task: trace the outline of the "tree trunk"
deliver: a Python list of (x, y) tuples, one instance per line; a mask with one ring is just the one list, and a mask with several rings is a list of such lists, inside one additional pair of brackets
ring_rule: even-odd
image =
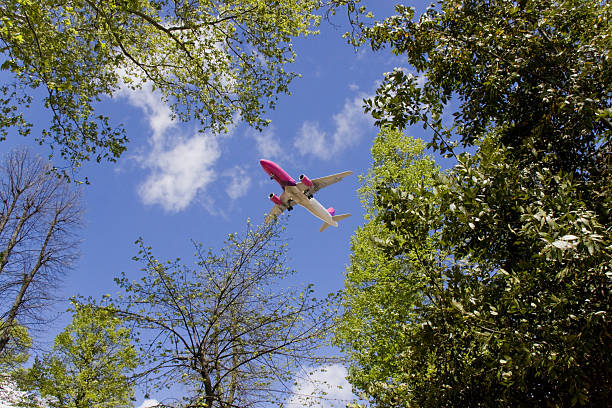
[(27, 290), (39, 270), (44, 264), (46, 261), (46, 248), (53, 234), (57, 220), (57, 214), (47, 232), (45, 240), (39, 252), (38, 258), (36, 263), (29, 273), (24, 274), (22, 283), (19, 291), (7, 316), (3, 325), (3, 332), (0, 336), (0, 354), (4, 349), (10, 339), (8, 328), (12, 327)]

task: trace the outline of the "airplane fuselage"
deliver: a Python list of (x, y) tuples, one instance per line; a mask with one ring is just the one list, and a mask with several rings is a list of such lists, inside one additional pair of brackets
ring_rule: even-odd
[(336, 227), (338, 226), (337, 222), (333, 220), (331, 215), (323, 205), (314, 198), (309, 198), (305, 195), (295, 186), (284, 186), (284, 192), (287, 196), (290, 205), (297, 204), (302, 206), (315, 216), (325, 222)]
[(260, 163), (265, 172), (283, 188), (283, 192), (280, 198), (282, 205), (286, 208), (290, 209), (296, 204), (300, 205), (307, 209), (312, 214), (326, 223), (336, 227), (338, 226), (337, 222), (333, 220), (332, 215), (329, 211), (314, 198), (311, 194), (307, 195), (297, 187), (296, 181), (290, 176), (279, 166), (275, 163), (271, 161), (262, 159)]
[(289, 176), (282, 168), (275, 163), (269, 160), (261, 159), (260, 163), (265, 172), (273, 179), (279, 183), (283, 189), (288, 186), (296, 186), (297, 184), (294, 179)]

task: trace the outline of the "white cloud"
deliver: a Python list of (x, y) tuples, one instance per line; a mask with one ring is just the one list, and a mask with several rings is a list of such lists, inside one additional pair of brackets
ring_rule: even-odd
[(251, 183), (251, 178), (245, 169), (239, 166), (236, 166), (224, 172), (224, 175), (229, 178), (229, 182), (226, 185), (226, 192), (229, 197), (233, 200), (237, 199), (243, 196), (247, 193)]
[(135, 158), (141, 166), (150, 172), (143, 183), (138, 186), (138, 193), (144, 203), (161, 205), (166, 211), (177, 212), (184, 209), (216, 178), (213, 168), (220, 154), (217, 138), (209, 134), (195, 133), (189, 136), (183, 135), (172, 117), (171, 109), (161, 99), (159, 94), (152, 91), (151, 85), (145, 84), (142, 89), (132, 90), (125, 87), (120, 90), (119, 95), (127, 98), (130, 104), (143, 110), (149, 126), (153, 132), (149, 140), (149, 149)]
[(177, 125), (172, 119), (172, 113), (169, 107), (161, 99), (159, 94), (152, 91), (151, 85), (145, 84), (141, 89), (131, 90), (125, 87), (121, 88), (118, 94), (119, 95), (127, 98), (130, 104), (143, 110), (147, 119), (149, 125), (153, 132), (153, 137), (156, 142), (161, 142), (167, 131)]
[(311, 154), (324, 159), (329, 159), (333, 153), (332, 151), (333, 146), (330, 147), (328, 141), (328, 134), (320, 129), (320, 126), (318, 122), (305, 121), (300, 129), (297, 137), (294, 142), (294, 146), (302, 155)]
[(287, 408), (295, 408), (307, 406), (314, 406), (323, 408), (340, 407), (346, 406), (346, 402), (351, 401), (356, 399), (346, 378), (348, 374), (347, 369), (343, 366), (339, 364), (334, 364), (310, 370), (307, 375), (299, 376), (296, 380), (297, 385), (292, 388), (293, 395), (287, 400)]
[(276, 134), (276, 130), (273, 125), (269, 125), (260, 132), (254, 129), (249, 131), (249, 136), (255, 139), (258, 152), (262, 158), (270, 159), (279, 157), (283, 155), (283, 152), (280, 143), (280, 138)]
[(155, 147), (144, 161), (144, 167), (150, 169), (151, 173), (138, 189), (138, 193), (145, 204), (160, 204), (166, 211), (176, 212), (185, 209), (192, 201), (198, 192), (204, 190), (207, 185), (215, 180), (214, 164), (220, 155), (217, 139), (212, 135), (196, 134), (190, 138), (177, 141), (173, 148), (165, 151)]
[(138, 408), (150, 408), (155, 407), (159, 405), (159, 401), (158, 401), (154, 399), (145, 399), (142, 404), (137, 407)]
[(363, 112), (363, 99), (367, 97), (364, 93), (360, 95), (350, 100), (346, 100), (342, 110), (338, 113), (332, 116), (335, 129), (331, 134), (321, 129), (318, 121), (305, 121), (302, 125), (294, 142), (294, 147), (303, 155), (311, 154), (321, 159), (328, 159), (352, 146), (357, 145), (367, 131), (372, 129), (373, 121), (371, 117)]

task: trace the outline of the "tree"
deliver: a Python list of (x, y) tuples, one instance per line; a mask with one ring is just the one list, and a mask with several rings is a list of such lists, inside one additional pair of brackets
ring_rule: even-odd
[(153, 256), (152, 251), (139, 240), (140, 251), (135, 259), (144, 263), (144, 275), (139, 281), (130, 281), (124, 276), (117, 281), (123, 292), (111, 307), (123, 318), (132, 323), (140, 333), (141, 350), (145, 364), (139, 375), (147, 388), (159, 389), (182, 384), (185, 394), (182, 399), (166, 400), (162, 406), (203, 407), (254, 407), (283, 401), (291, 391), (294, 375), (300, 364), (310, 365), (318, 361), (314, 352), (319, 348), (331, 322), (332, 311), (323, 309), (327, 301), (313, 299), (310, 286), (304, 291), (293, 289), (277, 290), (278, 281), (290, 275), (284, 260), (285, 245), (279, 237), (280, 227), (275, 222), (253, 229), (249, 226), (244, 235), (230, 234), (225, 246), (220, 252), (204, 251), (201, 245), (196, 245), (196, 268), (181, 265), (180, 260), (161, 263)]
[(19, 389), (17, 382), (23, 366), (30, 359), (30, 349), (32, 345), (32, 340), (28, 332), (27, 328), (17, 324), (13, 324), (5, 328), (1, 320), (0, 327), (4, 329), (8, 340), (4, 347), (0, 353), (0, 401), (11, 406), (19, 407), (28, 405), (31, 401), (28, 397), (27, 393)]
[(49, 304), (54, 289), (58, 284), (62, 275), (72, 266), (75, 259), (78, 241), (76, 233), (81, 221), (80, 191), (65, 180), (50, 173), (51, 168), (50, 164), (35, 156), (26, 149), (12, 151), (6, 155), (0, 167), (0, 354), (4, 350), (18, 326), (31, 327), (34, 323), (44, 321), (43, 308)]
[(373, 164), (365, 177), (359, 177), (362, 184), (358, 191), (366, 213), (364, 226), (357, 229), (351, 241), (351, 261), (346, 274), (345, 289), (342, 297), (343, 311), (335, 330), (335, 341), (347, 354), (348, 360), (351, 364), (349, 381), (356, 389), (364, 391), (382, 407), (391, 404), (400, 405), (409, 400), (405, 386), (409, 381), (405, 377), (413, 374), (405, 367), (408, 362), (404, 356), (415, 340), (407, 323), (419, 320), (421, 302), (440, 284), (439, 278), (420, 267), (420, 263), (432, 255), (431, 245), (433, 240), (425, 234), (422, 238), (414, 241), (412, 250), (393, 254), (380, 250), (408, 237), (396, 233), (391, 225), (384, 224), (380, 219), (385, 212), (394, 210), (386, 206), (385, 194), (390, 191), (413, 195), (413, 206), (419, 206), (418, 196), (431, 192), (435, 179), (440, 173), (432, 158), (424, 155), (425, 144), (420, 140), (407, 137), (395, 129), (386, 127), (381, 130), (372, 147)]
[[(32, 341), (26, 328), (22, 326), (13, 324), (7, 330), (8, 341), (0, 353), (0, 384), (10, 380), (10, 376), (13, 372), (21, 367), (21, 365), (27, 362), (29, 358), (29, 350), (32, 344)], [(0, 327), (4, 327), (4, 323), (0, 321)]]
[(24, 373), (26, 388), (32, 390), (32, 400), (45, 401), (45, 405), (52, 408), (88, 408), (93, 406), (103, 408), (132, 407), (133, 383), (130, 378), (130, 373), (138, 366), (137, 351), (133, 344), (132, 333), (112, 311), (97, 307), (95, 304), (80, 304), (73, 301), (73, 321), (56, 337), (52, 351), (34, 362), (33, 366)]
[[(428, 190), (408, 184), (379, 190), (375, 222), (390, 230), (390, 238), (377, 247), (389, 260), (421, 254), (420, 262), (402, 261), (411, 276), (423, 276), (409, 293), (420, 297), (406, 300), (410, 307), (393, 313), (401, 333), (378, 357), (356, 361), (354, 383), (380, 406), (542, 406), (607, 405), (612, 385), (610, 319), (611, 284), (610, 191), (610, 113), (610, 4), (597, 1), (447, 1), (431, 8), (415, 22), (412, 9), (397, 6), (396, 15), (369, 27), (362, 23), (358, 41), (368, 41), (376, 51), (389, 44), (393, 52), (404, 56), (422, 78), (422, 84), (404, 69), (387, 74), (375, 97), (365, 104), (380, 125), (403, 127), (420, 122), (433, 133), (429, 146), (456, 157), (457, 165), (434, 181)], [(452, 123), (446, 126), (442, 114), (453, 108)], [(472, 151), (459, 153), (459, 143)], [(391, 366), (399, 371), (385, 378)], [(355, 345), (341, 338), (350, 350)], [(377, 276), (371, 266), (366, 273)]]
[(263, 115), (275, 105), (277, 93), (288, 93), (288, 84), (297, 75), (286, 71), (283, 67), (294, 60), (291, 38), (308, 33), (319, 20), (312, 13), (319, 0), (217, 0), (176, 2), (167, 0), (91, 1), (47, 1), (8, 0), (0, 6), (0, 50), (6, 57), (0, 68), (11, 73), (0, 88), (0, 141), (11, 128), (17, 128), (21, 134), (30, 135), (33, 121), (28, 118), (27, 109), (40, 95), (52, 121), (35, 140), (56, 147), (72, 168), (79, 167), (84, 160), (115, 161), (126, 148), (127, 138), (123, 130), (112, 125), (109, 118), (98, 112), (97, 104), (104, 96), (113, 97), (121, 87), (140, 88), (146, 83), (160, 92), (164, 101), (169, 103), (176, 118), (186, 121), (194, 118), (206, 129), (221, 131), (233, 120), (236, 113), (248, 123), (260, 127), (267, 123)]
[(539, 140), (534, 149), (556, 154), (555, 164), (561, 170), (569, 172), (594, 166), (598, 150), (596, 146), (611, 130), (610, 100), (606, 97), (611, 79), (608, 51), (610, 5), (595, 1), (572, 0), (562, 4), (551, 0), (538, 2), (525, 0), (516, 2), (499, 1), (485, 2), (442, 1), (439, 10), (431, 7), (417, 22), (413, 21), (414, 9), (398, 6), (396, 15), (364, 31), (362, 39), (368, 40), (375, 51), (390, 44), (393, 53), (404, 55), (417, 72), (424, 75), (424, 85), (419, 87), (415, 76), (398, 69), (387, 74), (374, 99), (366, 104), (379, 124), (389, 123), (398, 128), (421, 121), (434, 130), (432, 146), (445, 152), (450, 148), (443, 143), (442, 136), (451, 136), (451, 130), (443, 126), (440, 116), (453, 97), (461, 103), (454, 115), (454, 133), (464, 145), (472, 145), (492, 127), (503, 126), (502, 144), (519, 150), (518, 154), (525, 154), (533, 138)]

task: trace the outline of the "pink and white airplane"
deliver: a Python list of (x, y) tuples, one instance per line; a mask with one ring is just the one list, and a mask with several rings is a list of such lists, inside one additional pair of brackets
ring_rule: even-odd
[(325, 209), (313, 196), (317, 191), (325, 187), (341, 180), (354, 172), (348, 171), (311, 180), (304, 174), (299, 176), (299, 183), (292, 178), (278, 165), (272, 161), (261, 159), (260, 163), (265, 172), (270, 176), (270, 178), (277, 181), (283, 189), (283, 191), (280, 197), (273, 193), (269, 194), (269, 198), (275, 205), (267, 216), (265, 222), (269, 222), (278, 216), (286, 209), (290, 211), (298, 203), (324, 222), (319, 231), (325, 230), (329, 225), (337, 227), (339, 221), (352, 215), (348, 214), (335, 215), (335, 211), (333, 208)]

